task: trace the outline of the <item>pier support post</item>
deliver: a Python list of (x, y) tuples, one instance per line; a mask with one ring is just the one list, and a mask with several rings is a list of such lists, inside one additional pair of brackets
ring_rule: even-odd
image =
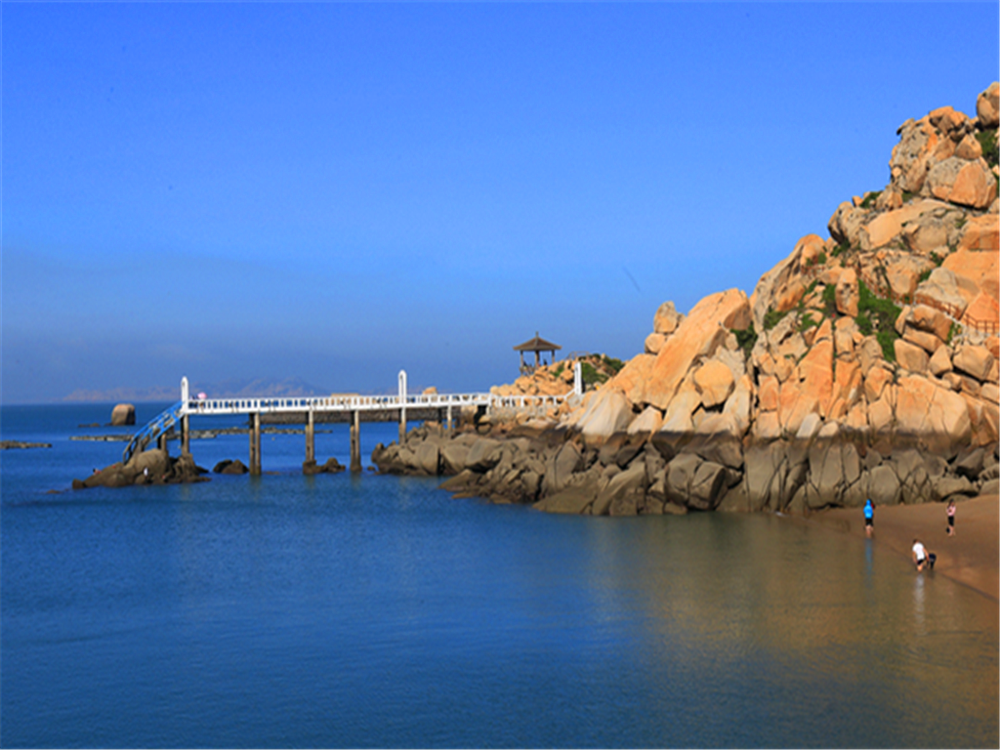
[(360, 443), (360, 412), (356, 410), (352, 412), (350, 434), (350, 472), (357, 473), (362, 471)]
[(315, 442), (314, 438), (315, 432), (314, 412), (311, 408), (307, 414), (307, 422), (305, 432), (305, 458), (306, 462), (315, 461)]
[(450, 403), (447, 407), (447, 429), (449, 433), (453, 431), (453, 415), (452, 406)]
[(250, 431), (250, 454), (249, 458), (250, 462), (249, 470), (251, 475), (261, 475), (261, 441), (260, 412), (255, 412), (250, 415), (251, 420)]
[(182, 455), (190, 455), (190, 439), (189, 416), (185, 414), (181, 418), (181, 451)]
[(399, 371), (399, 396), (400, 410), (399, 433), (399, 445), (403, 444), (405, 439), (407, 422), (406, 417), (407, 381), (407, 376), (405, 370)]
[(165, 431), (160, 433), (157, 439), (157, 447), (169, 453), (168, 449), (167, 440), (167, 435)]

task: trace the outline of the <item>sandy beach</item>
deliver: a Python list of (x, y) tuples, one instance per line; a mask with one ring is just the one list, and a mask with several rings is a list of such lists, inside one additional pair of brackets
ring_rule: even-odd
[[(955, 535), (949, 538), (946, 532), (946, 504), (940, 503), (876, 507), (874, 519), (874, 539), (877, 544), (883, 545), (910, 559), (913, 538), (919, 538), (929, 551), (938, 554), (934, 572), (948, 576), (978, 591), (996, 601), (1000, 601), (1000, 498), (993, 496), (981, 496), (957, 504)], [(807, 521), (860, 537), (865, 535), (862, 508), (835, 508), (811, 514)]]

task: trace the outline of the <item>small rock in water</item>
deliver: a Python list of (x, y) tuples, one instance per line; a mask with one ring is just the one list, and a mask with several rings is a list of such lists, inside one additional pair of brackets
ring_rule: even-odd
[(315, 460), (303, 462), (303, 474), (308, 475), (314, 475), (324, 473), (340, 473), (347, 469), (338, 462), (336, 458), (332, 457), (320, 466)]
[(234, 460), (225, 460), (218, 462), (212, 471), (215, 473), (230, 475), (240, 475), (248, 473), (249, 469), (238, 459)]
[(49, 443), (35, 442), (7, 441), (0, 441), (0, 450), (13, 449), (44, 448), (50, 448), (53, 446)]
[(135, 424), (135, 408), (133, 404), (122, 403), (115, 406), (112, 412), (111, 421), (111, 426), (123, 426)]

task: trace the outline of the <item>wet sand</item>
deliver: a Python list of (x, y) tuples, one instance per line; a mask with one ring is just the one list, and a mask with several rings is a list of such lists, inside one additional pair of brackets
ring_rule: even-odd
[[(946, 503), (931, 503), (915, 505), (880, 506), (875, 509), (873, 540), (910, 559), (913, 538), (919, 538), (929, 551), (938, 554), (934, 572), (948, 576), (978, 591), (996, 601), (1000, 600), (1000, 498), (993, 496), (982, 496), (956, 504), (956, 534), (952, 537), (947, 537)], [(836, 508), (810, 514), (807, 521), (860, 537), (865, 536), (862, 508)]]

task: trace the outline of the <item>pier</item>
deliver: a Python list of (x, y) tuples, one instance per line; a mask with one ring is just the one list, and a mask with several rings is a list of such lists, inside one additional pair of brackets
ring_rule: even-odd
[(362, 421), (398, 421), (400, 444), (406, 436), (408, 419), (419, 421), (435, 419), (451, 430), (463, 413), (479, 416), (499, 413), (541, 413), (583, 393), (581, 365), (578, 361), (574, 367), (573, 389), (566, 394), (553, 396), (500, 396), (489, 393), (435, 394), (411, 394), (407, 392), (407, 376), (405, 370), (398, 373), (398, 393), (391, 395), (361, 396), (357, 395), (335, 395), (323, 397), (241, 398), (208, 399), (191, 397), (187, 377), (181, 379), (179, 401), (154, 418), (131, 438), (122, 455), (123, 465), (154, 442), (165, 449), (169, 430), (179, 428), (182, 454), (190, 454), (191, 419), (204, 416), (247, 415), (249, 425), (249, 468), (251, 474), (261, 475), (261, 423), (305, 424), (305, 461), (315, 461), (315, 425), (320, 422), (348, 422), (350, 426), (350, 471), (361, 472), (360, 431)]

